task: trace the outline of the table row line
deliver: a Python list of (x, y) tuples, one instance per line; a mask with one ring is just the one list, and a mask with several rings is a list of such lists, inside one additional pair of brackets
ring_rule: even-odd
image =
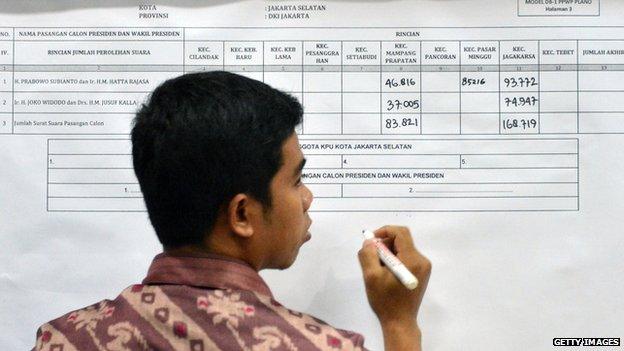
[(310, 42), (296, 41), (202, 41), (195, 42), (169, 41), (77, 41), (73, 40), (61, 41), (46, 40), (36, 41), (0, 40), (0, 63), (41, 64), (171, 64), (236, 65), (240, 64), (261, 65), (265, 64), (276, 65), (339, 65), (343, 64), (366, 65), (474, 64), (583, 64), (587, 63), (624, 64), (624, 40), (512, 41), (487, 41), (473, 42), (451, 41), (317, 41)]
[[(306, 113), (419, 113), (453, 113), (458, 112), (475, 113), (498, 112), (504, 113), (511, 112), (527, 113), (532, 112), (624, 112), (624, 90), (595, 92), (587, 91), (555, 92), (490, 92), (470, 93), (448, 92), (383, 92), (301, 93), (292, 93), (302, 104)], [(134, 113), (142, 104), (146, 97), (146, 93), (134, 93), (104, 92), (96, 95), (82, 92), (0, 92), (0, 113), (59, 113), (63, 114), (82, 113)]]
[[(359, 72), (320, 73), (256, 72), (234, 72), (263, 82), (283, 91), (296, 93), (319, 92), (341, 93), (346, 92), (416, 92), (420, 91), (433, 92), (447, 91), (462, 92), (531, 91), (602, 91), (606, 90), (623, 91), (624, 71), (572, 72), (559, 71), (557, 72), (478, 72), (468, 73), (446, 72), (391, 72), (381, 73)], [(164, 81), (182, 74), (159, 72), (130, 72), (126, 73), (96, 72), (87, 75), (77, 72), (24, 72), (18, 73), (0, 72), (0, 91), (11, 92), (37, 91), (42, 92), (78, 92), (82, 91), (91, 93), (106, 92), (134, 92), (147, 94)]]
[(364, 65), (360, 64), (346, 65), (316, 65), (312, 64), (296, 65), (249, 64), (245, 65), (195, 65), (191, 64), (177, 65), (147, 64), (109, 64), (105, 63), (69, 64), (50, 64), (49, 62), (35, 65), (18, 63), (10, 64), (0, 64), (0, 72), (182, 72), (215, 71), (221, 70), (230, 71), (257, 72), (311, 73), (370, 72), (528, 72), (577, 71), (581, 72), (588, 71), (592, 72), (599, 71), (624, 71), (624, 63), (615, 64), (611, 63), (576, 64), (496, 64), (492, 65), (466, 64), (457, 65), (451, 64), (425, 64), (412, 66), (404, 65), (384, 65), (374, 64)]
[[(408, 164), (404, 169), (378, 168), (380, 169), (360, 168), (347, 169), (339, 168), (331, 168), (311, 170), (305, 170), (303, 178), (306, 184), (426, 184), (445, 184), (466, 183), (483, 184), (498, 183), (502, 184), (511, 183), (573, 183), (578, 182), (578, 168), (574, 167), (558, 168), (490, 168), (472, 169), (468, 168), (442, 169), (410, 169)], [(48, 168), (48, 184), (119, 184), (136, 183), (136, 178), (132, 169), (107, 168), (103, 169), (62, 169)]]
[[(578, 183), (483, 183), (443, 184), (420, 184), (416, 183), (398, 184), (307, 184), (316, 199), (323, 198), (417, 198), (506, 198), (529, 197), (578, 197)], [(130, 198), (141, 198), (142, 196), (138, 183), (110, 184), (63, 184), (51, 183), (48, 188), (48, 198), (101, 199)]]
[[(314, 154), (306, 156), (307, 162), (303, 178), (319, 178), (317, 169), (336, 168), (349, 169), (353, 168), (366, 169), (401, 169), (407, 171), (417, 169), (458, 169), (469, 168), (473, 169), (484, 168), (492, 169), (555, 168), (578, 168), (578, 162), (577, 153), (525, 154), (509, 154), (445, 154), (441, 155), (423, 154), (395, 154), (323, 155)], [(48, 168), (53, 169), (133, 169), (132, 160), (128, 155), (48, 155)]]
[[(368, 154), (409, 154), (413, 153), (435, 155), (459, 154), (466, 155), (491, 154), (568, 154), (573, 153), (578, 154), (578, 138), (522, 138), (508, 139), (490, 138), (468, 139), (410, 139), (406, 138), (350, 139), (335, 138), (319, 139), (299, 138), (301, 148), (306, 156), (315, 155), (357, 155), (364, 152)], [(124, 155), (130, 157), (132, 148), (129, 138), (49, 138), (47, 155)]]
[[(567, 113), (522, 113), (510, 114), (487, 113), (384, 114), (305, 114), (301, 125), (296, 127), (297, 132), (302, 135), (366, 134), (370, 135), (383, 134), (444, 135), (473, 134), (561, 134), (624, 133), (624, 112), (584, 113)], [(64, 134), (105, 135), (109, 134), (128, 135), (134, 114), (76, 114), (72, 115), (60, 114), (0, 114), (0, 134)]]

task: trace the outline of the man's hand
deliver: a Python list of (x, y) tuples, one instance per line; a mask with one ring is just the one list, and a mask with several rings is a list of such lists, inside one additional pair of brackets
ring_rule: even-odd
[(417, 314), (427, 286), (432, 266), (430, 261), (416, 250), (408, 228), (397, 226), (385, 226), (374, 231), (376, 238), (380, 238), (383, 242), (417, 278), (419, 283), (416, 289), (410, 291), (382, 264), (372, 241), (366, 240), (363, 247), (358, 254), (363, 273), (367, 296), (370, 305), (380, 322), (383, 330), (386, 351), (393, 350), (420, 350), (420, 331), (417, 324)]

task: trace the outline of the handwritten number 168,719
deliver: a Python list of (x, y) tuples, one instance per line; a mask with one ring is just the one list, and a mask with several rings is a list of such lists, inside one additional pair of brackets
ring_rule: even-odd
[(525, 130), (536, 130), (538, 125), (538, 121), (533, 118), (504, 118), (502, 121), (502, 126), (504, 130), (518, 130), (516, 129)]

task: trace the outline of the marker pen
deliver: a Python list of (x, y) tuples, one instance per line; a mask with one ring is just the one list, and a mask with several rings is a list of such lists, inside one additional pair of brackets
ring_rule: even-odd
[(405, 287), (411, 290), (415, 289), (418, 285), (418, 280), (392, 252), (385, 246), (379, 238), (375, 238), (374, 233), (368, 230), (362, 230), (362, 234), (365, 239), (372, 239), (377, 250), (379, 256), (382, 261)]

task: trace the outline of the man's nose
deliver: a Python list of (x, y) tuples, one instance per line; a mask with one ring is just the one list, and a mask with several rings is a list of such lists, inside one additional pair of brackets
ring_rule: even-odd
[(313, 194), (308, 187), (304, 185), (303, 203), (304, 211), (307, 211), (311, 205), (312, 202), (314, 197)]

